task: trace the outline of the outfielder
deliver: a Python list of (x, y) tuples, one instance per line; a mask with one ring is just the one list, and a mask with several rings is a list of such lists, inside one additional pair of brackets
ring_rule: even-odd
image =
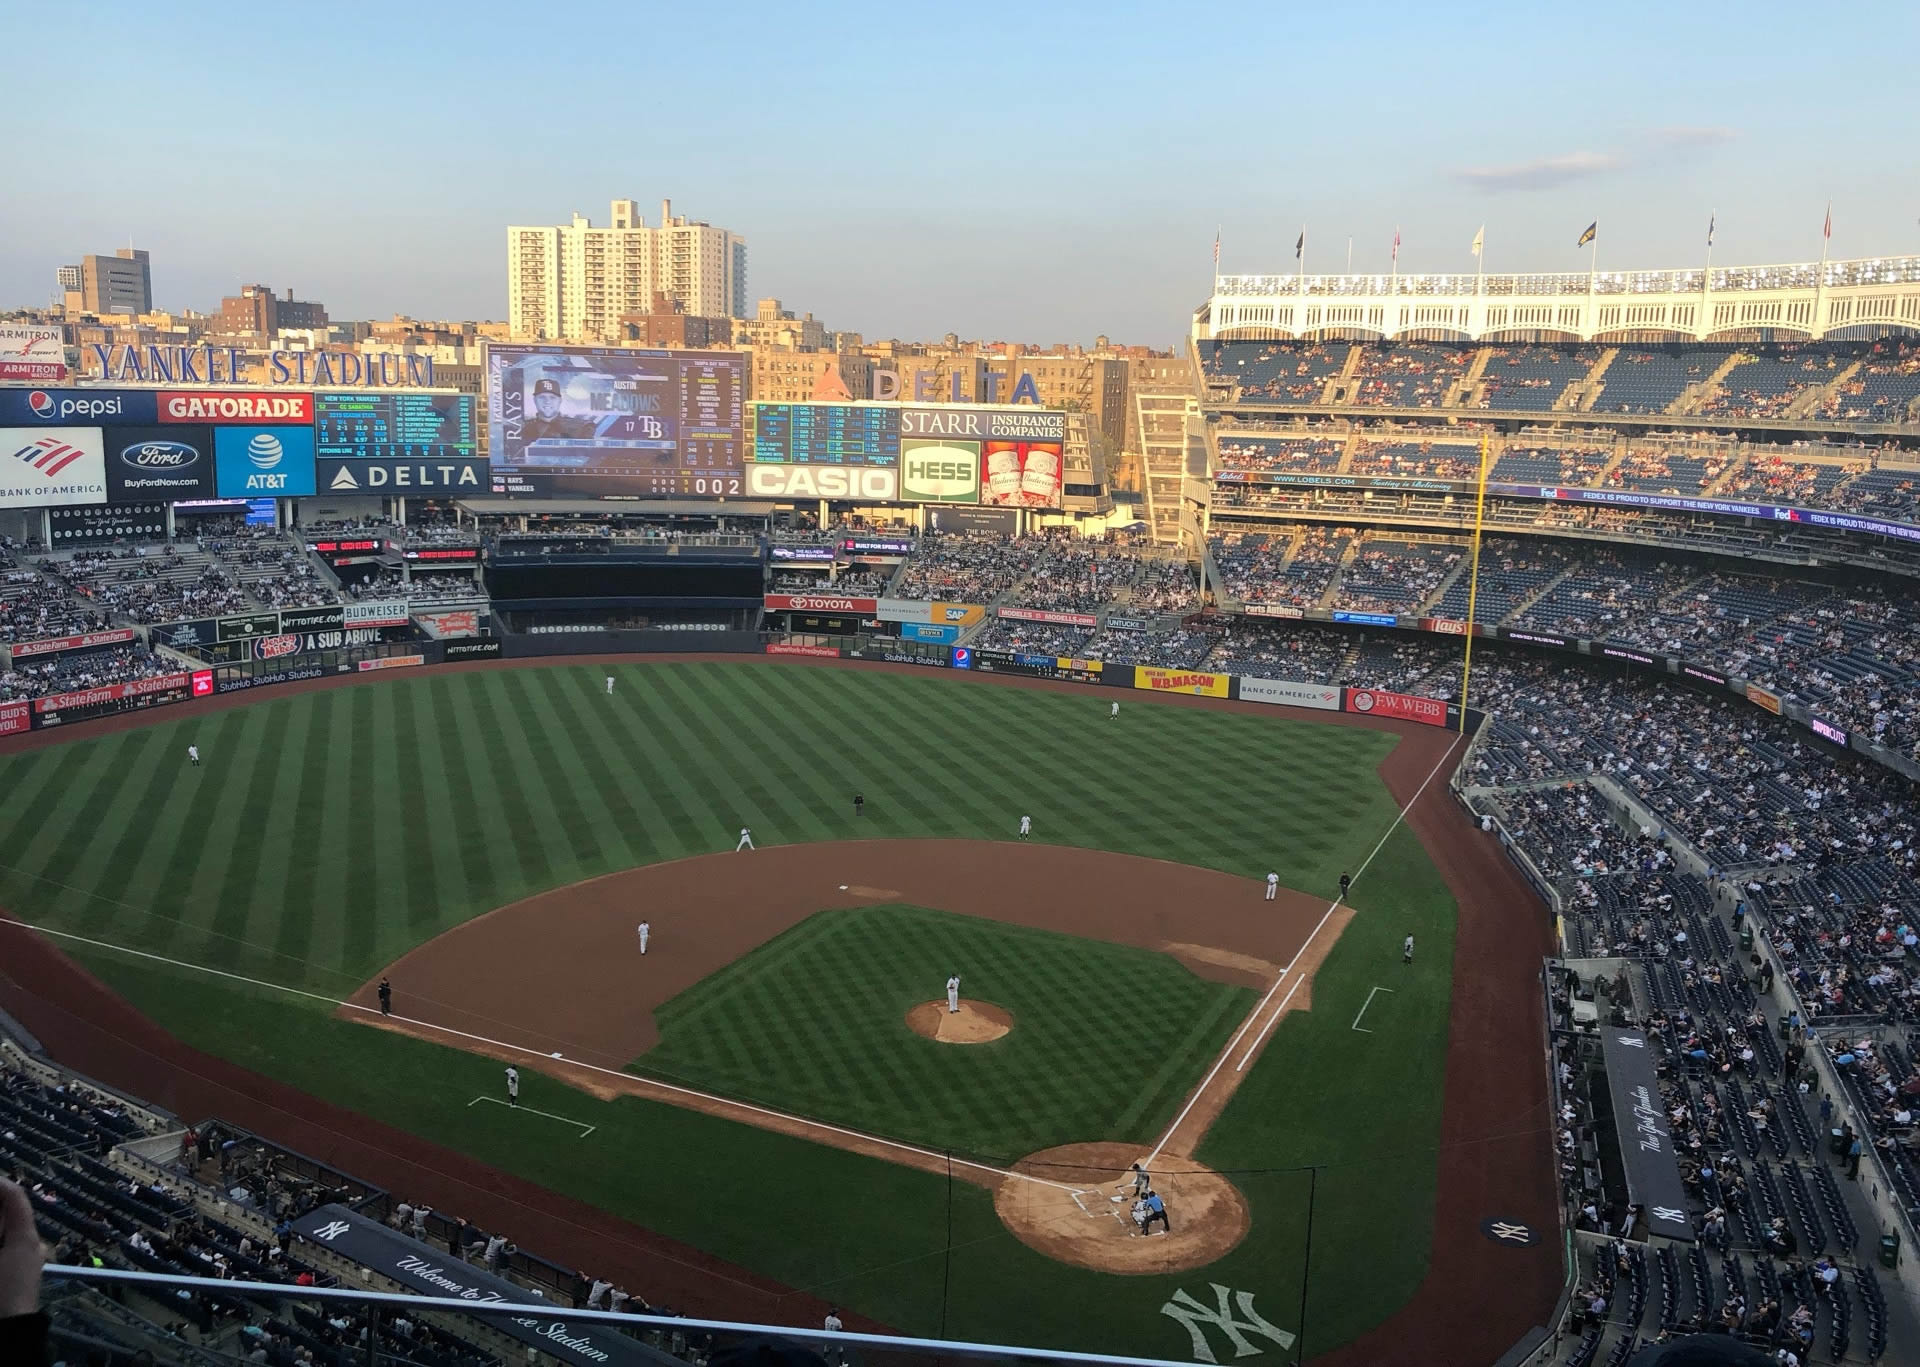
[(946, 988), (949, 1014), (957, 1014), (959, 1010), (959, 1000), (960, 978), (956, 972), (947, 981)]
[(615, 680), (614, 676), (606, 676), (605, 680), (606, 696), (613, 696)]
[(200, 756), (197, 745), (190, 744), (188, 748), (188, 753), (191, 766), (197, 766), (200, 764)]
[(1277, 895), (1278, 877), (1277, 872), (1271, 870), (1266, 877), (1265, 900), (1276, 900)]
[(510, 1065), (505, 1070), (506, 1084), (510, 1106), (517, 1107), (519, 1087), (519, 1075), (516, 1067)]
[(1119, 711), (1119, 703), (1116, 701), (1111, 704), (1110, 720), (1117, 719)]
[(1414, 937), (1410, 934), (1405, 937), (1403, 948), (1403, 963), (1411, 964), (1414, 950)]
[(1031, 819), (1030, 815), (1022, 815), (1020, 819), (1019, 828), (1019, 838), (1025, 840), (1030, 837), (1031, 829)]
[(755, 849), (751, 834), (750, 828), (743, 825), (740, 829), (739, 838), (735, 852), (742, 850), (751, 850)]
[(640, 954), (644, 956), (647, 952), (650, 930), (650, 922), (643, 920), (638, 925), (637, 930)]

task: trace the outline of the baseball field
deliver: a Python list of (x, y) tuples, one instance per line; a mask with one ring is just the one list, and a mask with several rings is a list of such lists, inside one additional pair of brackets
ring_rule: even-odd
[[(1106, 690), (746, 660), (467, 668), (138, 717), (0, 752), (0, 902), (171, 1036), (146, 1048), (149, 1096), (222, 1112), (269, 1135), (280, 1122), (316, 1155), (481, 1222), (527, 1228), (541, 1189), (578, 1218), (539, 1252), (592, 1249), (639, 1294), (719, 1314), (732, 1286), (802, 1323), (825, 1301), (895, 1331), (1209, 1362), (1246, 1354), (1390, 1362), (1379, 1331), (1421, 1313), (1437, 1333), (1511, 1340), (1550, 1304), (1558, 1250), (1504, 1248), (1462, 1232), (1486, 1218), (1550, 1219), (1535, 1002), (1519, 974), (1545, 932), (1443, 792), (1453, 738), (1423, 729), (1338, 724), (1279, 709), (1126, 695), (1117, 721)], [(1171, 1232), (1140, 1239), (1108, 1198), (1128, 1160), (1148, 1157), (1171, 1212)], [(3, 930), (0, 957), (7, 1007), (30, 1021), (55, 972), (29, 972), (23, 931)], [(980, 1040), (945, 1025), (945, 980), (955, 972)], [(1444, 1311), (1497, 1287), (1511, 1300), (1506, 1321)], [(503, 1105), (502, 1061), (523, 1069), (519, 1108)], [(384, 974), (394, 984), (393, 1017), (379, 1015), (372, 987)], [(1341, 871), (1357, 875), (1346, 906), (1332, 905)]]

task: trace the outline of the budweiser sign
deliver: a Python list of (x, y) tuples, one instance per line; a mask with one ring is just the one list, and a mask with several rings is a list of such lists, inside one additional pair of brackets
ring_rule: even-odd
[(764, 600), (766, 610), (824, 612), (876, 616), (878, 611), (878, 599), (825, 595), (767, 594)]
[(13, 645), (11, 649), (15, 659), (130, 642), (135, 639), (135, 633), (129, 628), (25, 642)]

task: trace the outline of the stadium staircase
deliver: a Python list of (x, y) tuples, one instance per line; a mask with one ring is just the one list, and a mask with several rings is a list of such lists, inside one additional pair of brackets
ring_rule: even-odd
[(1687, 387), (1667, 411), (1674, 415), (1694, 414), (1707, 399), (1720, 393), (1727, 375), (1738, 365), (1757, 358), (1735, 349), (1729, 352), (1711, 374), (1701, 381)]
[(1352, 345), (1339, 371), (1332, 376), (1322, 394), (1320, 402), (1329, 405), (1342, 401), (1351, 402), (1353, 395), (1349, 387), (1363, 356), (1363, 348), (1358, 345)]
[(1587, 375), (1573, 385), (1561, 403), (1555, 405), (1557, 410), (1586, 412), (1593, 409), (1604, 388), (1604, 375), (1620, 351), (1616, 347), (1605, 350)]
[(1454, 583), (1471, 570), (1471, 545), (1469, 541), (1458, 563), (1442, 578), (1433, 591), (1421, 600), (1415, 607), (1414, 615), (1427, 616), (1445, 596), (1448, 590)]
[(1810, 389), (1795, 398), (1785, 411), (1784, 416), (1791, 418), (1811, 417), (1820, 405), (1840, 393), (1842, 387), (1851, 381), (1862, 368), (1863, 359), (1855, 358), (1825, 385)]
[(1366, 538), (1364, 533), (1351, 539), (1343, 551), (1334, 573), (1329, 579), (1327, 587), (1313, 605), (1315, 609), (1328, 610), (1338, 599), (1347, 570), (1358, 557)]
[(1561, 584), (1581, 570), (1579, 563), (1562, 570), (1551, 578), (1535, 592), (1520, 602), (1511, 610), (1499, 619), (1500, 623), (1516, 620), (1527, 612), (1537, 603), (1556, 590)]
[(1605, 485), (1609, 477), (1616, 471), (1627, 456), (1630, 450), (1626, 434), (1622, 432), (1616, 439), (1614, 452), (1604, 465), (1586, 481), (1586, 487), (1600, 487)]

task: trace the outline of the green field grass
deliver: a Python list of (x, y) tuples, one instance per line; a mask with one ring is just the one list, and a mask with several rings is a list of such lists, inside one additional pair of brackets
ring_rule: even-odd
[[(1045, 840), (1135, 853), (1254, 875), (1273, 866), (1288, 885), (1320, 891), (1367, 856), (1396, 811), (1375, 770), (1394, 738), (1362, 729), (1145, 703), (1110, 724), (1100, 694), (1014, 690), (950, 678), (740, 664), (621, 665), (615, 697), (603, 696), (604, 668), (561, 667), (438, 675), (289, 697), (0, 759), (8, 818), (0, 833), (0, 893), (11, 910), (42, 925), (330, 996), (343, 996), (406, 949), (501, 902), (625, 866), (729, 847), (743, 822), (763, 845), (852, 835), (850, 793), (867, 795), (861, 836), (1005, 837), (1028, 810)], [(333, 1020), (323, 1005), (105, 951), (81, 950), (88, 965), (183, 1039), (907, 1330), (1188, 1358), (1188, 1333), (1158, 1309), (1177, 1286), (1206, 1297), (1210, 1280), (1256, 1292), (1263, 1315), (1286, 1327), (1297, 1323), (1307, 1192), (1317, 1191), (1307, 1341), (1323, 1350), (1391, 1314), (1426, 1268), (1454, 906), (1417, 843), (1402, 829), (1354, 890), (1361, 915), (1318, 975), (1314, 1008), (1284, 1022), (1199, 1156), (1232, 1174), (1253, 1205), (1256, 1233), (1218, 1264), (1183, 1278), (1105, 1278), (1047, 1261), (1005, 1235), (981, 1189), (650, 1102), (603, 1102), (530, 1077), (531, 1103), (604, 1126), (605, 1143), (571, 1147), (465, 1104), (498, 1082), (490, 1061)], [(1393, 986), (1371, 1036), (1348, 1028), (1370, 985)], [(826, 1193), (837, 1217), (823, 1222), (789, 1199), (796, 1184)], [(1409, 930), (1421, 939), (1420, 963), (1402, 971), (1396, 945)], [(635, 1191), (636, 1165), (677, 1178)], [(198, 743), (206, 764), (185, 765), (187, 743)]]
[[(816, 914), (666, 1003), (656, 1013), (662, 1039), (633, 1065), (636, 1071), (932, 1148), (1007, 1163), (1040, 1149), (1092, 1139), (1153, 1139), (1258, 997), (1250, 990), (1202, 980), (1173, 958), (1157, 952), (914, 907), (878, 905)], [(1001, 1040), (971, 1048), (940, 1044), (912, 1034), (902, 1019), (909, 1008), (934, 997), (950, 966), (963, 966), (966, 992), (1012, 1011), (1016, 1028)]]

